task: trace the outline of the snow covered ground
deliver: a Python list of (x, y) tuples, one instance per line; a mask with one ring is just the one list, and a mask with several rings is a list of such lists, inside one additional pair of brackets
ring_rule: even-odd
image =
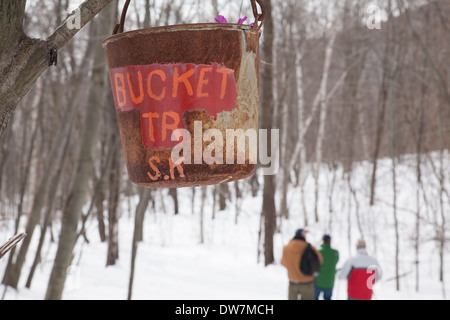
[[(192, 189), (180, 189), (179, 197), (181, 213), (173, 216), (171, 197), (165, 197), (166, 214), (162, 210), (159, 200), (156, 212), (149, 208), (145, 216), (144, 243), (139, 243), (133, 294), (133, 299), (178, 299), (211, 300), (246, 299), (275, 300), (286, 299), (288, 282), (286, 270), (279, 263), (283, 246), (289, 241), (297, 228), (304, 227), (299, 189), (290, 189), (288, 197), (290, 219), (281, 221), (280, 231), (274, 238), (276, 263), (267, 267), (257, 261), (257, 245), (262, 199), (261, 192), (254, 199), (246, 189), (237, 225), (235, 222), (235, 204), (230, 202), (225, 211), (218, 211), (212, 221), (212, 198), (209, 192), (205, 211), (204, 234), (204, 244), (200, 244), (200, 188), (196, 191), (195, 214), (191, 212)], [(450, 254), (447, 246), (444, 267), (444, 286), (439, 280), (439, 257), (436, 242), (431, 240), (436, 235), (432, 225), (433, 219), (438, 219), (437, 209), (436, 178), (425, 164), (423, 192), (427, 193), (428, 212), (423, 201), (423, 219), (421, 223), (420, 272), (419, 293), (415, 292), (415, 254), (414, 249), (416, 194), (414, 163), (412, 158), (403, 160), (397, 171), (398, 177), (397, 195), (400, 232), (400, 291), (395, 290), (395, 237), (392, 203), (392, 181), (390, 160), (381, 161), (378, 176), (376, 205), (370, 208), (368, 198), (371, 165), (363, 163), (356, 166), (351, 181), (356, 197), (349, 191), (348, 182), (338, 169), (332, 200), (332, 214), (330, 208), (329, 196), (334, 173), (323, 166), (320, 178), (319, 222), (314, 222), (314, 185), (311, 175), (306, 181), (305, 194), (309, 223), (308, 241), (319, 247), (322, 235), (329, 232), (332, 236), (332, 246), (340, 251), (341, 258), (338, 267), (351, 255), (355, 253), (354, 245), (360, 236), (356, 214), (358, 209), (361, 229), (368, 245), (368, 252), (379, 260), (383, 270), (383, 279), (374, 287), (374, 299), (444, 299), (444, 289), (450, 290)], [(134, 203), (130, 210), (125, 200), (119, 226), (120, 233), (119, 260), (116, 266), (105, 267), (107, 244), (99, 241), (96, 224), (92, 220), (87, 229), (90, 245), (79, 241), (75, 251), (74, 265), (69, 268), (63, 299), (126, 299), (129, 279)], [(20, 282), (18, 291), (8, 289), (4, 299), (20, 300), (25, 299), (43, 299), (57, 246), (47, 243), (44, 248), (43, 262), (38, 268), (30, 290), (23, 287), (33, 258), (28, 257)], [(333, 299), (346, 299), (346, 281), (336, 280)], [(30, 249), (33, 256), (39, 236), (37, 229)], [(3, 275), (7, 259), (1, 259), (0, 264), (0, 275)], [(11, 233), (1, 232), (0, 243)], [(450, 210), (449, 199), (445, 199), (447, 216)], [(1, 286), (1, 295), (5, 289)]]

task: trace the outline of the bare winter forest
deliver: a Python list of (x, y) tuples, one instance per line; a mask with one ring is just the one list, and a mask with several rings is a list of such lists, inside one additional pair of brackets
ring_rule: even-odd
[[(200, 245), (208, 243), (208, 233), (202, 227), (227, 211), (236, 225), (249, 223), (245, 216), (256, 217), (253, 261), (268, 268), (279, 263), (279, 237), (286, 241), (297, 227), (321, 228), (321, 232), (349, 232), (344, 238), (349, 248), (358, 237), (376, 239), (379, 232), (387, 232), (392, 253), (381, 260), (390, 263), (395, 290), (402, 290), (402, 281), (412, 283), (417, 293), (426, 282), (420, 281), (425, 252), (432, 252), (436, 280), (442, 285), (439, 294), (445, 299), (450, 276), (449, 244), (450, 204), (450, 0), (264, 0), (267, 13), (260, 42), (260, 91), (259, 128), (280, 130), (279, 158), (280, 168), (276, 175), (262, 175), (259, 168), (251, 178), (213, 186), (177, 189), (145, 189), (131, 183), (127, 174), (102, 41), (112, 33), (125, 1), (112, 0), (16, 0), (0, 0), (0, 245), (16, 234), (24, 232), (28, 235), (1, 258), (0, 265), (3, 298), (8, 299), (11, 291), (21, 292), (32, 286), (38, 276), (47, 284), (39, 293), (43, 299), (63, 299), (69, 266), (76, 264), (80, 244), (88, 247), (97, 242), (104, 243), (101, 260), (108, 269), (120, 262), (131, 266), (127, 273), (129, 281), (122, 289), (131, 300), (141, 245), (151, 237), (144, 226), (157, 214), (179, 218), (193, 216), (201, 227), (195, 235)], [(191, 0), (184, 1), (132, 0), (124, 30), (188, 23), (212, 22), (219, 13), (234, 22), (246, 15), (252, 23), (251, 1)], [(125, 218), (133, 224), (130, 258), (119, 257), (120, 231)], [(80, 6), (82, 30), (68, 28), (65, 18)], [(259, 199), (256, 207), (248, 204), (251, 198)], [(42, 260), (51, 261), (44, 266), (48, 272), (42, 273)], [(385, 220), (373, 216), (382, 211)]]

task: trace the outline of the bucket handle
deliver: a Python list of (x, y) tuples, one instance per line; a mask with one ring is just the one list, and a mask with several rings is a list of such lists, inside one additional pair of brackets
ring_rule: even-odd
[[(250, 30), (254, 32), (258, 32), (261, 28), (264, 22), (266, 13), (264, 2), (263, 0), (250, 0), (251, 2), (252, 9), (255, 19), (255, 21), (253, 26)], [(115, 26), (112, 34), (123, 33), (124, 29), (125, 20), (129, 4), (130, 4), (131, 0), (126, 0), (122, 11), (121, 18), (119, 24), (116, 24)], [(258, 3), (261, 9), (261, 13), (258, 13), (258, 9), (256, 3)]]

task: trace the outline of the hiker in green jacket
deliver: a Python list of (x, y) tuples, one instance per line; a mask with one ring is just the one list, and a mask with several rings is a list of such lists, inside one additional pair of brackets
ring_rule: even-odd
[(339, 252), (331, 247), (330, 243), (331, 239), (330, 235), (326, 234), (322, 237), (323, 243), (320, 250), (319, 250), (323, 257), (323, 263), (321, 267), (319, 275), (315, 278), (315, 299), (318, 300), (321, 293), (323, 293), (324, 300), (331, 300), (334, 284), (336, 270), (336, 266), (338, 262), (339, 258)]

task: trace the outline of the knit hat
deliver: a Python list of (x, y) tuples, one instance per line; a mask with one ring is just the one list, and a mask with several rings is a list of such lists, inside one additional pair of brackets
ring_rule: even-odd
[(304, 237), (305, 235), (308, 231), (304, 229), (297, 229), (295, 233), (295, 237)]
[(325, 234), (322, 239), (324, 241), (330, 241), (331, 240), (331, 236), (329, 234)]

